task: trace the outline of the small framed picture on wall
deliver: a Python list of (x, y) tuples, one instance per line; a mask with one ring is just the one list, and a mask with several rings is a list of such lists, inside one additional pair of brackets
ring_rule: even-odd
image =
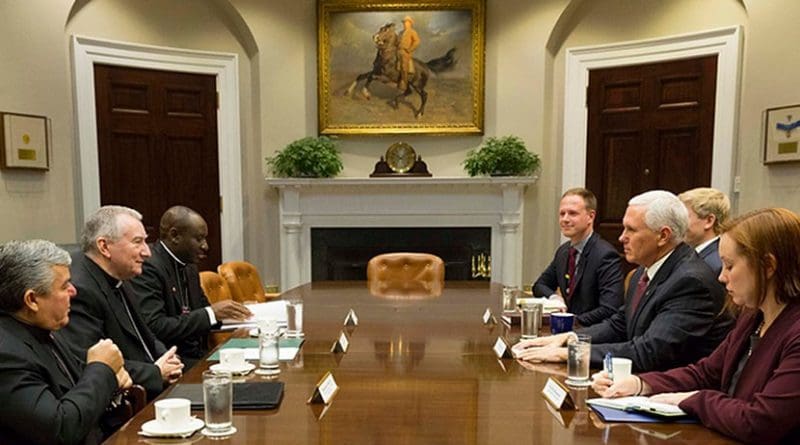
[(765, 112), (764, 159), (764, 164), (787, 162), (800, 161), (800, 104), (767, 109)]
[(2, 159), (0, 167), (7, 169), (24, 169), (49, 170), (50, 126), (50, 120), (44, 116), (0, 112), (1, 123), (0, 128), (0, 141), (3, 145), (0, 155)]

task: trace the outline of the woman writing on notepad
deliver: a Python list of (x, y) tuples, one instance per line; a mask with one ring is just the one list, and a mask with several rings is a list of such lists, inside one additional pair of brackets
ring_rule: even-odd
[(725, 285), (731, 302), (743, 309), (735, 327), (714, 352), (692, 365), (663, 372), (653, 372), (627, 377), (612, 383), (605, 371), (595, 375), (593, 389), (605, 398), (635, 395), (653, 395), (652, 400), (678, 406), (710, 428), (749, 443), (800, 443), (800, 322), (800, 217), (789, 210), (774, 208), (750, 212), (730, 222), (721, 237), (719, 251), (723, 266), (719, 279)]

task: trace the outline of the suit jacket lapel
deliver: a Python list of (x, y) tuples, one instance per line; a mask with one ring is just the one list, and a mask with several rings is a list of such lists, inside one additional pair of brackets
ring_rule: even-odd
[(576, 266), (576, 270), (574, 278), (575, 282), (573, 286), (573, 293), (579, 285), (584, 272), (589, 253), (596, 242), (597, 237), (596, 233), (592, 233), (586, 243)]
[[(666, 280), (672, 273), (675, 267), (683, 260), (688, 250), (692, 248), (681, 242), (672, 252), (669, 257), (650, 281), (637, 309), (636, 313), (632, 315), (631, 321), (628, 325), (629, 336), (632, 336), (635, 327), (641, 314), (646, 310), (650, 310), (648, 306), (652, 303), (653, 298), (650, 297), (655, 294), (660, 284)], [(630, 286), (635, 290), (635, 286), (641, 274), (637, 273), (632, 277)], [(645, 268), (641, 268), (643, 274)], [(637, 278), (635, 282), (633, 278)]]
[(566, 278), (568, 270), (569, 241), (558, 250), (558, 257), (556, 263), (556, 267), (557, 281), (558, 285), (561, 290), (562, 295), (566, 300), (566, 293), (568, 286), (568, 282)]

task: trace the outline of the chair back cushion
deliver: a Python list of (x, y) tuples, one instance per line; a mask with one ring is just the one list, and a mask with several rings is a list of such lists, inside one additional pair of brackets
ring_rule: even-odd
[(211, 304), (224, 300), (227, 300), (232, 298), (230, 290), (227, 281), (222, 278), (218, 273), (211, 271), (200, 272), (200, 281), (203, 291)]
[(368, 262), (367, 269), (368, 286), (373, 294), (380, 297), (403, 298), (413, 298), (436, 297), (440, 295), (444, 282), (445, 269), (443, 260), (435, 255), (423, 253), (389, 253), (375, 256)]
[(258, 270), (252, 264), (242, 261), (232, 261), (219, 265), (218, 272), (228, 284), (232, 299), (239, 302), (253, 301), (264, 302), (266, 299), (264, 290)]

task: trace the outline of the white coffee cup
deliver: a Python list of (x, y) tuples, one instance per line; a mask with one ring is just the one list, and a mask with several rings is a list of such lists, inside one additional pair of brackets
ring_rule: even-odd
[(191, 418), (190, 413), (190, 400), (182, 398), (169, 398), (155, 402), (155, 406), (156, 420), (164, 429), (171, 430), (179, 429), (188, 424)]
[(225, 367), (229, 369), (240, 369), (246, 364), (245, 359), (245, 350), (241, 348), (229, 348), (225, 349), (220, 349), (220, 363)]
[(615, 381), (622, 379), (631, 375), (632, 367), (632, 363), (631, 359), (619, 357), (613, 357), (612, 360), (613, 376)]

